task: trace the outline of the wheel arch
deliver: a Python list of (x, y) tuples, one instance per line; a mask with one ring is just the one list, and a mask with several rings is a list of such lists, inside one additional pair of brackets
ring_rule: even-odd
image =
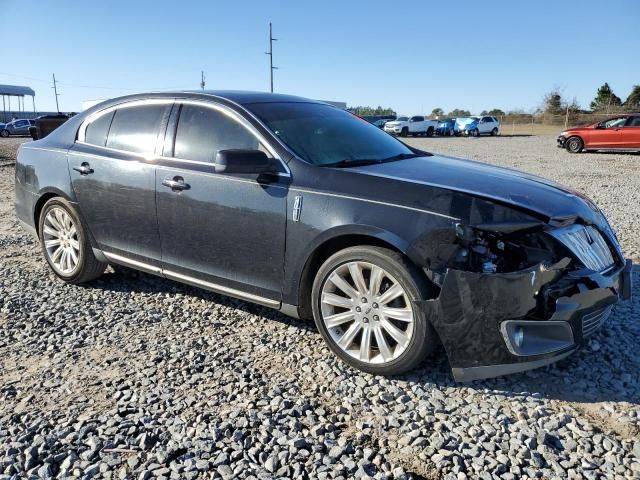
[(33, 217), (35, 229), (37, 234), (39, 234), (39, 222), (40, 216), (42, 209), (46, 203), (48, 201), (52, 198), (59, 197), (63, 198), (69, 202), (74, 203), (74, 199), (67, 194), (63, 191), (54, 187), (53, 187), (42, 190), (39, 194), (39, 197), (34, 206)]
[(407, 254), (410, 244), (394, 233), (374, 227), (366, 226), (341, 226), (328, 231), (311, 246), (298, 280), (297, 302), (299, 318), (312, 319), (311, 292), (315, 274), (324, 262), (335, 253), (346, 248), (356, 246), (378, 246), (398, 252), (411, 260)]

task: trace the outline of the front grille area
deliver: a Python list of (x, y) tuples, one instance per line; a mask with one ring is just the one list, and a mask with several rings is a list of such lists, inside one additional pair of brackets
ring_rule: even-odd
[(594, 226), (572, 225), (571, 226), (551, 231), (550, 234), (564, 245), (583, 263), (585, 267), (597, 272), (603, 271), (614, 265), (615, 261), (606, 242), (598, 230)]
[(583, 337), (589, 336), (599, 329), (604, 323), (608, 318), (612, 310), (613, 306), (609, 306), (605, 308), (595, 311), (585, 315), (582, 320), (582, 327)]

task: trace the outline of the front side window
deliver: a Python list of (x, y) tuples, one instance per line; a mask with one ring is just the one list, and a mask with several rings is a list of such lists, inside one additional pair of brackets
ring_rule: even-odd
[(627, 117), (623, 117), (619, 118), (615, 118), (607, 120), (602, 123), (603, 128), (615, 128), (622, 127), (626, 123)]
[(202, 106), (188, 105), (182, 105), (175, 135), (174, 157), (184, 159), (205, 162), (214, 162), (218, 151), (229, 149), (261, 149), (260, 143), (254, 135), (236, 120), (219, 110)]
[(115, 113), (108, 134), (106, 147), (137, 153), (152, 153), (154, 152), (163, 116), (167, 108), (167, 105), (141, 105), (132, 107), (118, 108)]
[(419, 122), (424, 121), (424, 117), (420, 116), (415, 116), (410, 119), (414, 122)]
[(93, 145), (104, 147), (106, 144), (108, 131), (115, 112), (113, 111), (101, 116), (86, 126), (84, 142)]
[(244, 106), (261, 119), (275, 135), (301, 158), (309, 163), (320, 166), (340, 164), (347, 167), (359, 163), (376, 163), (417, 155), (405, 145), (380, 129), (348, 112), (329, 105), (312, 103), (281, 102), (248, 104)]

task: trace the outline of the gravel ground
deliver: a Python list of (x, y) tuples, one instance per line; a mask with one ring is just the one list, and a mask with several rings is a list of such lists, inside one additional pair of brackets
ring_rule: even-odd
[[(19, 228), (13, 213), (13, 165), (17, 141), (0, 139), (0, 479), (32, 477), (125, 478), (424, 478), (428, 479), (501, 478), (640, 478), (640, 362), (639, 283), (634, 284), (635, 302), (617, 306), (610, 320), (585, 348), (551, 367), (512, 376), (466, 384), (453, 383), (441, 352), (414, 373), (396, 378), (376, 377), (356, 371), (336, 360), (313, 327), (267, 309), (122, 268), (111, 270), (101, 279), (85, 286), (68, 286), (54, 279), (35, 242)], [(552, 137), (503, 138), (414, 139), (410, 142), (433, 151), (469, 157), (543, 174), (585, 191), (601, 205), (617, 229), (626, 252), (637, 259), (640, 252), (636, 219), (640, 178), (633, 166), (640, 156), (599, 154), (571, 156), (554, 148)]]

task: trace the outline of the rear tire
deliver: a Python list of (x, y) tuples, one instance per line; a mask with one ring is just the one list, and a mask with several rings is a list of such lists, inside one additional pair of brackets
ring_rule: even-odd
[(312, 305), (314, 319), (318, 329), (332, 351), (346, 363), (360, 370), (374, 374), (393, 375), (406, 372), (416, 367), (435, 349), (436, 335), (424, 311), (416, 307), (414, 301), (429, 298), (430, 289), (427, 281), (418, 269), (397, 252), (382, 247), (362, 246), (348, 248), (338, 252), (325, 261), (316, 274), (312, 289)]
[(9, 137), (10, 134), (8, 130), (5, 129), (5, 130), (0, 131), (0, 137), (6, 138)]
[(583, 150), (584, 144), (581, 138), (577, 136), (573, 136), (568, 138), (565, 142), (565, 146), (566, 150), (570, 153), (579, 153)]
[(478, 129), (474, 129), (469, 132), (470, 136), (475, 137), (479, 137), (480, 135), (479, 131)]
[(54, 197), (46, 202), (41, 211), (39, 221), (39, 238), (44, 255), (54, 273), (65, 282), (73, 284), (80, 284), (97, 278), (103, 274), (108, 264), (99, 261), (94, 255), (89, 237), (77, 212), (69, 202), (60, 197)]

